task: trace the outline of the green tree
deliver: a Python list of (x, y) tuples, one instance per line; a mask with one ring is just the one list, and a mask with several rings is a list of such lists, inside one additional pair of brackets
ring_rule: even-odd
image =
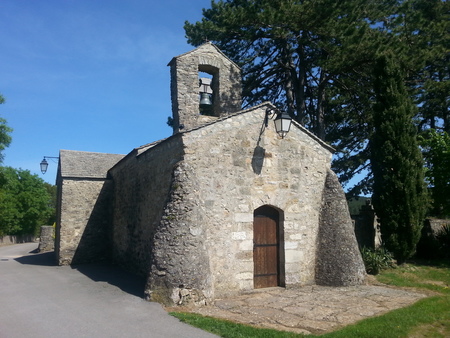
[(247, 104), (254, 104), (269, 99), (295, 117), (297, 121), (307, 126), (320, 137), (325, 138), (325, 116), (329, 95), (339, 96), (328, 89), (333, 87), (348, 91), (349, 84), (348, 77), (357, 75), (371, 58), (371, 53), (379, 47), (378, 30), (370, 29), (371, 24), (383, 17), (383, 6), (362, 0), (339, 2), (328, 0), (302, 1), (280, 0), (231, 0), (212, 2), (211, 9), (203, 9), (203, 20), (194, 24), (186, 22), (185, 28), (189, 44), (198, 45), (208, 39), (212, 41), (243, 68), (244, 88), (244, 98)]
[(208, 39), (213, 42), (243, 68), (244, 106), (269, 100), (287, 112), (311, 131), (337, 148), (334, 168), (343, 182), (347, 181), (356, 173), (369, 167), (367, 141), (370, 130), (371, 115), (367, 107), (371, 105), (371, 70), (375, 52), (386, 43), (387, 33), (377, 28), (387, 14), (392, 12), (395, 1), (372, 1), (360, 0), (342, 1), (326, 0), (302, 1), (280, 0), (231, 0), (212, 2), (211, 9), (203, 9), (203, 19), (195, 23), (184, 23), (189, 44), (198, 45)]
[(406, 67), (407, 73), (407, 83), (418, 107), (418, 118), (421, 129), (443, 127), (446, 132), (450, 132), (450, 56), (448, 48), (450, 44), (450, 2), (439, 0), (408, 0), (401, 3), (397, 12), (386, 26), (391, 32), (397, 42), (391, 48)]
[(368, 141), (372, 132), (373, 76), (372, 70), (376, 55), (383, 51), (393, 51), (404, 66), (409, 92), (419, 107), (418, 116), (423, 126), (431, 125), (438, 119), (448, 126), (449, 112), (449, 46), (450, 2), (438, 0), (384, 0), (378, 1), (356, 0), (341, 1), (325, 0), (230, 0), (226, 1), (212, 1), (210, 9), (204, 9), (202, 21), (194, 23), (185, 22), (185, 29), (188, 42), (196, 46), (209, 39), (243, 68), (244, 106), (269, 100), (292, 115), (296, 120), (337, 149), (333, 163), (333, 168), (344, 185), (355, 175), (366, 170), (369, 174), (349, 192), (350, 196), (371, 192), (372, 178), (370, 168)]
[(44, 183), (44, 185), (50, 198), (48, 204), (49, 208), (51, 212), (48, 219), (46, 223), (48, 225), (52, 225), (56, 222), (56, 218), (57, 198), (57, 186), (48, 183)]
[(444, 131), (439, 132), (433, 129), (430, 129), (423, 133), (420, 138), (420, 143), (425, 160), (426, 170), (425, 174), (426, 180), (431, 191), (431, 199), (432, 206), (431, 215), (439, 217), (450, 217), (450, 135)]
[(379, 219), (383, 243), (389, 251), (393, 253), (398, 263), (402, 263), (414, 254), (420, 235), (426, 208), (426, 189), (424, 184), (423, 161), (417, 141), (417, 132), (412, 120), (417, 108), (411, 101), (406, 90), (403, 77), (399, 67), (394, 64), (392, 56), (383, 54), (378, 60), (374, 68), (374, 82), (375, 104), (373, 108), (374, 132), (370, 141), (371, 163), (374, 179), (372, 199), (375, 211)]
[[(7, 126), (7, 124), (6, 120), (0, 117), (0, 165), (3, 161), (4, 156), (3, 154), (3, 150), (7, 147), (8, 147), (11, 142), (11, 138), (10, 133), (13, 132), (11, 128)], [(0, 94), (0, 104), (3, 104), (5, 101), (4, 97)]]
[(10, 167), (0, 167), (0, 170), (3, 175), (5, 183), (0, 189), (0, 235), (11, 235), (36, 234), (40, 226), (48, 223), (49, 219), (54, 213), (51, 197), (48, 192), (44, 181), (36, 175), (32, 175), (28, 170), (15, 169)]

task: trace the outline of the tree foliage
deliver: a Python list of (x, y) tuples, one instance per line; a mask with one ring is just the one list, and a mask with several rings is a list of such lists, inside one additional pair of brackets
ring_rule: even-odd
[(398, 42), (392, 46), (398, 57), (407, 68), (408, 74), (407, 82), (418, 107), (418, 113), (417, 117), (421, 128), (434, 128), (442, 127), (445, 131), (450, 132), (450, 55), (449, 51), (450, 41), (450, 2), (439, 0), (410, 0), (402, 2), (396, 15), (392, 17), (391, 21), (387, 26), (392, 32)]
[(10, 167), (0, 167), (0, 171), (3, 177), (4, 183), (0, 188), (0, 235), (13, 235), (36, 234), (41, 225), (51, 224), (55, 212), (54, 203), (45, 182), (36, 175), (32, 175), (28, 170), (15, 169)]
[(444, 131), (439, 132), (434, 129), (429, 129), (421, 135), (420, 142), (423, 151), (426, 167), (425, 177), (431, 191), (432, 205), (431, 215), (434, 216), (443, 218), (450, 217), (450, 135)]
[(426, 208), (426, 189), (424, 183), (422, 156), (417, 141), (417, 130), (412, 121), (416, 108), (411, 101), (404, 86), (404, 80), (399, 67), (394, 64), (392, 55), (381, 55), (375, 66), (374, 82), (375, 104), (373, 109), (374, 131), (369, 144), (371, 152), (371, 162), (374, 178), (372, 199), (376, 215), (379, 219), (382, 238), (385, 247), (393, 253), (398, 263), (402, 263), (414, 254), (416, 246), (419, 240)]
[(50, 214), (46, 223), (46, 224), (51, 225), (52, 225), (57, 222), (56, 221), (57, 198), (57, 186), (45, 182), (44, 185), (50, 198), (48, 204), (51, 213)]
[[(13, 132), (11, 128), (7, 126), (7, 124), (6, 120), (0, 117), (0, 165), (3, 161), (4, 157), (2, 153), (5, 148), (9, 146), (11, 139), (10, 133)], [(0, 104), (3, 104), (5, 101), (4, 97), (0, 94)]]
[(254, 104), (266, 100), (270, 100), (293, 115), (297, 120), (316, 132), (321, 138), (325, 138), (325, 110), (329, 99), (337, 95), (329, 89), (335, 87), (343, 90), (347, 88), (346, 78), (357, 74), (371, 58), (370, 54), (376, 45), (377, 31), (370, 29), (370, 23), (375, 21), (381, 15), (377, 7), (366, 1), (339, 2), (327, 0), (312, 1), (260, 0), (247, 1), (234, 0), (212, 2), (212, 8), (203, 11), (204, 19), (194, 24), (186, 22), (185, 27), (189, 42), (197, 46), (210, 38), (230, 57), (242, 66), (244, 79), (244, 97), (247, 104)]
[(376, 55), (384, 51), (392, 51), (405, 70), (409, 93), (421, 107), (417, 114), (421, 126), (427, 126), (439, 120), (447, 125), (449, 113), (449, 53), (449, 2), (438, 0), (384, 0), (378, 1), (356, 0), (341, 1), (327, 0), (230, 0), (226, 1), (212, 1), (210, 9), (204, 9), (202, 21), (194, 23), (185, 22), (185, 29), (188, 42), (196, 46), (207, 40), (212, 41), (243, 69), (244, 107), (269, 100), (293, 116), (296, 120), (337, 149), (333, 167), (344, 185), (356, 174), (367, 171), (368, 175), (350, 191), (349, 195), (370, 192), (372, 180), (368, 144), (372, 130), (373, 80), (372, 71)]
[(250, 105), (269, 100), (286, 111), (318, 136), (335, 146), (339, 151), (336, 168), (342, 182), (348, 180), (357, 171), (367, 167), (367, 141), (371, 117), (366, 108), (370, 104), (369, 71), (375, 51), (384, 44), (386, 34), (373, 27), (382, 20), (392, 1), (374, 1), (356, 0), (343, 2), (328, 0), (302, 1), (278, 0), (257, 0), (247, 1), (233, 0), (212, 2), (211, 9), (204, 9), (202, 21), (194, 24), (186, 22), (185, 26), (188, 42), (197, 46), (207, 39), (212, 41), (242, 67), (245, 105)]

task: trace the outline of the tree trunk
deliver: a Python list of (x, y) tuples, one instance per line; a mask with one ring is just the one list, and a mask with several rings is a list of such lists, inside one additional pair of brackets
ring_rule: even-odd
[(316, 112), (316, 124), (315, 128), (316, 130), (316, 134), (320, 139), (325, 140), (325, 112), (326, 92), (326, 88), (327, 82), (325, 72), (321, 70), (319, 83), (318, 90), (318, 96)]
[(295, 120), (303, 125), (304, 125), (305, 121), (306, 109), (305, 88), (306, 84), (305, 58), (303, 46), (299, 41), (299, 43), (297, 50), (298, 55), (299, 59), (298, 66), (298, 77), (296, 73), (295, 76), (297, 80), (295, 93), (296, 107), (296, 115)]

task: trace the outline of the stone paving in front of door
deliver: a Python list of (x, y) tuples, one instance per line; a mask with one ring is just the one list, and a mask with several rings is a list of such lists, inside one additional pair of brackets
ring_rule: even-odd
[(296, 289), (272, 288), (262, 289), (233, 298), (217, 300), (213, 305), (191, 308), (188, 311), (260, 327), (307, 334), (322, 334), (356, 322), (365, 318), (379, 315), (395, 309), (407, 306), (427, 296), (412, 291), (377, 285), (365, 285), (350, 287), (337, 287), (307, 286)]

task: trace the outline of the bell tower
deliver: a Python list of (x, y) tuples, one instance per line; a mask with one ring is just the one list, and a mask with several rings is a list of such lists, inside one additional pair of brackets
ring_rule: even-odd
[(242, 103), (241, 70), (235, 63), (228, 58), (212, 43), (208, 42), (191, 51), (173, 58), (169, 64), (171, 68), (171, 90), (173, 129), (174, 134), (184, 130), (189, 130), (207, 124), (219, 118), (240, 111)]

